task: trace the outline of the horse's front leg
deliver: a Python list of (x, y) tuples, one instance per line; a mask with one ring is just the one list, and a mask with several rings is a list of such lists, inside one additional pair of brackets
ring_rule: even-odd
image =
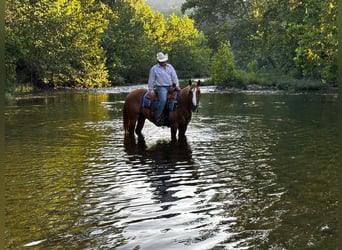
[(185, 137), (185, 134), (187, 129), (187, 125), (185, 125), (180, 127), (179, 128), (179, 135), (178, 133), (179, 138)]
[(145, 117), (142, 113), (140, 113), (138, 119), (137, 125), (135, 131), (138, 136), (141, 136), (142, 135), (142, 131), (145, 121), (146, 118)]
[(127, 128), (126, 134), (131, 135), (129, 136), (134, 136), (134, 132), (136, 123), (136, 119), (130, 118), (127, 123), (128, 123)]
[(178, 126), (176, 124), (172, 124), (171, 127), (171, 140), (173, 141), (177, 139), (176, 135), (177, 133)]

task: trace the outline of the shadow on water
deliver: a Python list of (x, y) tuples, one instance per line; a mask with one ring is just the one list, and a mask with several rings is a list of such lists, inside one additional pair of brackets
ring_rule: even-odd
[(192, 158), (192, 151), (190, 145), (185, 137), (176, 141), (159, 140), (154, 144), (148, 147), (144, 138), (141, 136), (137, 138), (129, 136), (124, 137), (124, 147), (130, 161), (139, 170), (144, 172), (148, 177), (152, 188), (154, 188), (154, 194), (160, 202), (171, 202), (180, 199), (173, 195), (178, 191), (176, 187), (181, 184), (178, 182), (196, 178), (196, 172), (194, 168), (194, 162)]
[(181, 161), (184, 162), (192, 163), (191, 159), (192, 155), (191, 149), (186, 137), (183, 138), (176, 141), (159, 140), (153, 145), (149, 147), (146, 144), (146, 142), (143, 136), (135, 137), (129, 136), (125, 136), (124, 141), (125, 152), (129, 155), (139, 157), (142, 161), (146, 158), (152, 159), (157, 164), (176, 164)]

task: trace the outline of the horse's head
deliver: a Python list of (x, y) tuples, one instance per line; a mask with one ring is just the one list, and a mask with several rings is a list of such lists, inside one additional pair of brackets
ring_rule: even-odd
[(192, 104), (191, 106), (193, 113), (198, 107), (200, 96), (200, 87), (201, 81), (199, 80), (196, 82), (189, 80), (189, 84), (190, 88), (189, 94), (191, 95)]

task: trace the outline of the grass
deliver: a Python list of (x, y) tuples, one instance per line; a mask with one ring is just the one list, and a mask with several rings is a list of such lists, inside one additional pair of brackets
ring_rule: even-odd
[(28, 84), (30, 83), (26, 84), (21, 84), (9, 85), (5, 86), (4, 93), (5, 102), (8, 102), (16, 97), (16, 96), (26, 94), (31, 93), (35, 91), (35, 89), (32, 84)]
[(24, 85), (20, 85), (16, 86), (14, 92), (19, 93), (29, 93), (33, 91), (33, 88), (31, 84), (26, 84)]
[(319, 90), (323, 89), (327, 87), (327, 84), (321, 83), (323, 82), (319, 80), (307, 79), (280, 79), (276, 81), (275, 80), (275, 85), (278, 89), (287, 90), (303, 91), (302, 90), (308, 91)]
[(282, 90), (297, 91), (310, 91), (326, 89), (330, 85), (324, 84), (321, 80), (313, 79), (297, 79), (286, 75), (275, 73), (261, 73), (241, 71), (237, 71), (236, 78), (234, 81), (230, 81), (219, 86), (224, 87), (234, 87), (244, 89), (248, 88), (248, 85), (258, 85), (262, 87), (269, 88), (274, 88)]

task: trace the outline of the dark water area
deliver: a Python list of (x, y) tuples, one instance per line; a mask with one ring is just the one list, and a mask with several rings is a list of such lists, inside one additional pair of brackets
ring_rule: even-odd
[(211, 87), (202, 87), (199, 113), (194, 113), (184, 140), (171, 142), (169, 129), (157, 127), (147, 121), (143, 130), (145, 140), (132, 140), (124, 137), (122, 126), (122, 109), (124, 98), (134, 86), (83, 92), (60, 92), (23, 97), (9, 103), (5, 109), (5, 200), (5, 235), (6, 249), (240, 249), (337, 249), (337, 93), (290, 93), (273, 91), (217, 92)]

